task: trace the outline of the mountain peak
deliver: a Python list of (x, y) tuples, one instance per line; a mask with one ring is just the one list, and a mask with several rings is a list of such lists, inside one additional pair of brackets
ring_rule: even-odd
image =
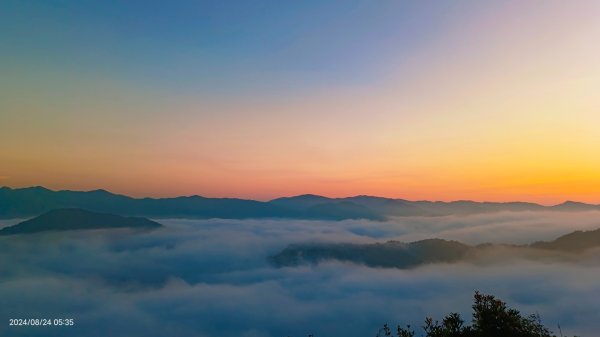
[(357, 195), (353, 196), (345, 198), (343, 199), (358, 200), (396, 200), (394, 199), (388, 198), (375, 196), (369, 195)]
[(551, 207), (555, 209), (564, 210), (582, 210), (595, 209), (598, 207), (597, 206), (590, 204), (568, 200), (564, 202)]
[(14, 190), (16, 191), (20, 190), (21, 191), (26, 191), (45, 192), (52, 192), (52, 190), (42, 186), (30, 186), (32, 187), (27, 187), (16, 189)]
[(325, 201), (326, 200), (330, 200), (330, 198), (314, 194), (302, 194), (300, 195), (292, 196), (288, 197), (284, 197), (273, 199), (272, 201), (294, 200), (298, 201), (301, 200), (307, 201), (310, 200), (321, 200)]
[(588, 205), (582, 202), (580, 202), (569, 200), (567, 200), (562, 203), (558, 204), (559, 205)]
[(327, 199), (329, 198), (320, 195), (312, 194), (303, 194), (301, 195), (294, 196), (291, 198), (314, 198), (323, 199)]
[(107, 213), (94, 212), (78, 208), (62, 208), (49, 211), (37, 217), (22, 222), (16, 225), (4, 228), (0, 231), (0, 235), (27, 234), (50, 231), (82, 230), (97, 229), (124, 228), (157, 228), (163, 226), (158, 223), (142, 217), (125, 217)]
[(110, 195), (114, 194), (104, 189), (96, 189), (94, 190), (89, 191), (89, 193), (102, 194), (109, 195), (110, 193)]

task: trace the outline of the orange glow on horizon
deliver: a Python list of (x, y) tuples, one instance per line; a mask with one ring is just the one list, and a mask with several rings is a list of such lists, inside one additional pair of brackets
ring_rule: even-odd
[[(434, 35), (406, 51), (395, 49), (373, 72), (373, 78), (366, 76), (347, 85), (343, 80), (317, 85), (301, 85), (284, 91), (272, 83), (272, 90), (218, 95), (208, 89), (185, 90), (147, 86), (142, 75), (138, 81), (108, 76), (100, 69), (82, 73), (76, 69), (38, 69), (24, 62), (21, 72), (9, 69), (0, 104), (0, 186), (21, 187), (39, 185), (54, 189), (90, 190), (100, 188), (127, 195), (160, 197), (197, 194), (209, 197), (237, 197), (265, 200), (278, 197), (309, 193), (335, 197), (367, 195), (418, 200), (530, 201), (549, 205), (571, 200), (600, 204), (600, 99), (597, 91), (600, 86), (599, 2), (564, 3), (551, 1), (538, 8), (533, 4), (497, 4), (465, 20), (447, 23)], [(291, 74), (290, 83), (303, 82)], [(348, 70), (348, 79), (359, 76)]]

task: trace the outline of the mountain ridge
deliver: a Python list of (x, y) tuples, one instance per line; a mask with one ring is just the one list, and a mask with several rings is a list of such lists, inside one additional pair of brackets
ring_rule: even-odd
[(0, 229), (0, 236), (14, 235), (19, 234), (32, 234), (42, 232), (76, 230), (103, 229), (125, 228), (138, 229), (154, 229), (162, 226), (161, 224), (145, 218), (139, 217), (125, 217), (107, 213), (99, 213), (77, 208), (63, 208), (50, 211), (31, 219), (23, 221), (15, 225)]
[(71, 207), (131, 216), (142, 216), (160, 218), (230, 218), (234, 219), (261, 218), (319, 219), (326, 220), (366, 219), (378, 221), (397, 216), (438, 216), (475, 214), (505, 211), (571, 211), (600, 210), (600, 205), (569, 201), (550, 206), (527, 202), (482, 202), (466, 200), (447, 201), (432, 201), (422, 200), (414, 201), (365, 195), (361, 195), (339, 198), (333, 198), (312, 194), (278, 198), (266, 201), (236, 198), (213, 198), (196, 195), (159, 198), (136, 198), (99, 189), (89, 191), (53, 190), (40, 186), (36, 186), (14, 189), (6, 186), (0, 188), (0, 218), (14, 218), (35, 216), (54, 209)]
[(322, 262), (334, 260), (338, 261), (364, 265), (372, 267), (407, 269), (427, 264), (440, 263), (451, 263), (458, 262), (490, 252), (497, 248), (513, 250), (522, 256), (539, 257), (539, 253), (556, 255), (565, 254), (576, 256), (588, 250), (600, 247), (600, 229), (585, 231), (575, 231), (558, 237), (551, 241), (540, 241), (526, 245), (492, 244), (488, 243), (476, 245), (470, 245), (457, 241), (437, 238), (433, 238), (410, 242), (391, 241), (370, 243), (312, 243), (292, 244), (268, 258), (269, 262), (276, 267), (294, 267), (306, 264), (316, 265)]

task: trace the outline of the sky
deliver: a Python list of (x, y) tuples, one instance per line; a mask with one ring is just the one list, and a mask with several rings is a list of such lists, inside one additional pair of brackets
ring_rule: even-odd
[(437, 2), (381, 1), (22, 1), (9, 0), (0, 2), (0, 185), (15, 187), (41, 185), (56, 189), (103, 189), (135, 196), (205, 195), (264, 199), (306, 193), (334, 196), (365, 194), (410, 199), (449, 200), (530, 201), (549, 204), (570, 200), (600, 203), (600, 97), (596, 88), (600, 87), (600, 3), (596, 1), (441, 1)]

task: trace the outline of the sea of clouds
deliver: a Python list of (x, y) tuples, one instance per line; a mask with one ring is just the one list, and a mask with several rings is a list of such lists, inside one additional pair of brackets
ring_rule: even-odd
[[(600, 252), (590, 252), (577, 260), (561, 261), (495, 257), (475, 262), (429, 265), (409, 270), (379, 269), (336, 262), (293, 268), (273, 268), (266, 259), (291, 243), (316, 242), (371, 242), (393, 240), (410, 241), (433, 237), (457, 240), (471, 244), (487, 242), (524, 244), (540, 240), (549, 240), (572, 231), (600, 228), (600, 212), (505, 212), (465, 216), (395, 218), (384, 222), (359, 221), (237, 220), (157, 220), (166, 226), (155, 231), (97, 230), (0, 237), (0, 336), (197, 336), (224, 337), (293, 336), (374, 336), (383, 323), (421, 325), (425, 316), (439, 317), (457, 310), (468, 322), (473, 292), (477, 290), (496, 295), (524, 313), (540, 313), (543, 322), (557, 333), (557, 323), (567, 335), (594, 336), (600, 329)], [(8, 326), (9, 318), (75, 318), (75, 327)], [(2, 226), (13, 224), (16, 220), (0, 220)]]

